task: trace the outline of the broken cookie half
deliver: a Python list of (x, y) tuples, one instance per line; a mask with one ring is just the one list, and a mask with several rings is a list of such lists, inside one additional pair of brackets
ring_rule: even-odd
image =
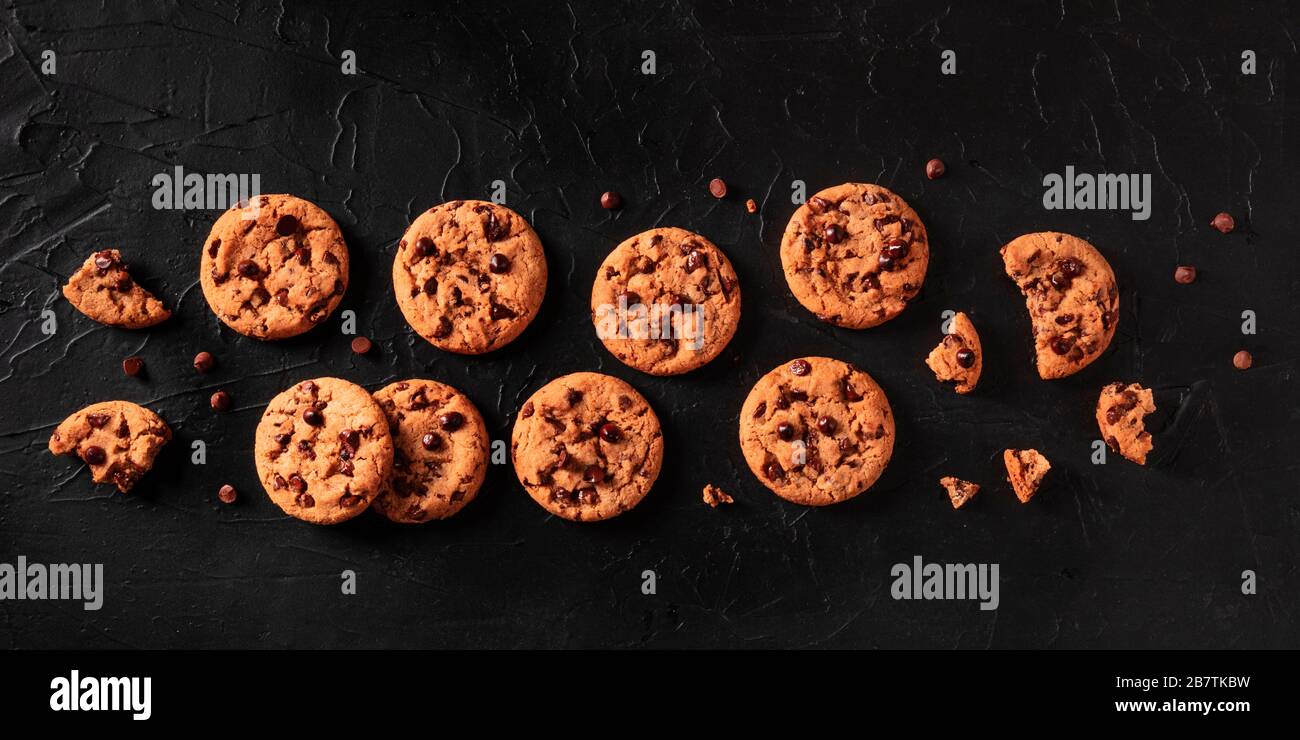
[(171, 438), (171, 430), (161, 417), (149, 409), (124, 401), (109, 401), (90, 405), (73, 414), (57, 426), (48, 443), (49, 450), (56, 455), (75, 454), (89, 466), (94, 481), (98, 483), (113, 483), (122, 494), (128, 492), (151, 467), (159, 451)]
[(134, 281), (116, 248), (94, 252), (63, 287), (63, 294), (76, 309), (88, 317), (100, 323), (121, 328), (136, 329), (156, 325), (170, 317), (170, 311), (154, 296)]
[(1031, 449), (1006, 449), (1003, 454), (1003, 458), (1009, 480), (1017, 497), (1022, 504), (1029, 502), (1037, 492), (1044, 477), (1051, 468), (1050, 462), (1038, 451)]
[(1156, 410), (1153, 392), (1135, 383), (1126, 385), (1120, 381), (1103, 387), (1097, 404), (1096, 417), (1103, 438), (1109, 447), (1131, 461), (1144, 465), (1148, 454), (1154, 448), (1152, 436), (1145, 428), (1144, 418)]
[(954, 510), (960, 508), (978, 493), (980, 486), (975, 483), (967, 481), (951, 476), (945, 476), (940, 479), (940, 483), (947, 492)]
[(973, 324), (965, 313), (957, 312), (951, 320), (949, 331), (926, 359), (926, 363), (935, 374), (937, 380), (944, 383), (952, 383), (956, 392), (963, 395), (972, 391), (978, 382), (982, 369), (982, 349), (979, 337)]

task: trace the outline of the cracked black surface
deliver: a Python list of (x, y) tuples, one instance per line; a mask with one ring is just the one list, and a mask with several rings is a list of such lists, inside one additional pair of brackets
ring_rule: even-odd
[[(1160, 15), (1145, 3), (1031, 5), (1000, 14), (980, 4), (769, 4), (760, 12), (712, 3), (589, 4), (362, 9), (268, 2), (101, 4), (10, 2), (0, 7), (0, 529), (0, 561), (104, 562), (107, 587), (103, 611), (85, 612), (77, 602), (0, 602), (0, 647), (565, 646), (1300, 647), (1297, 434), (1296, 225), (1296, 16), (1283, 4), (1183, 3)], [(481, 409), (494, 439), (506, 439), (517, 407), (548, 379), (583, 369), (627, 378), (663, 420), (666, 464), (658, 484), (635, 511), (603, 524), (571, 524), (549, 516), (525, 495), (508, 466), (493, 466), (481, 495), (453, 520), (403, 528), (372, 514), (334, 528), (286, 519), (260, 489), (252, 461), (253, 431), (265, 403), (300, 379), (335, 374), (375, 390), (399, 378), (428, 377), (460, 387)], [(263, 192), (291, 192), (319, 203), (340, 223), (351, 250), (352, 276), (343, 303), (377, 351), (355, 357), (336, 313), (306, 336), (268, 344), (234, 334), (210, 313), (197, 286), (200, 249), (217, 211), (154, 211), (150, 179), (180, 164), (193, 173), (260, 172)], [(445, 199), (488, 196), (494, 179), (543, 239), (551, 266), (549, 292), (537, 321), (508, 348), (480, 358), (438, 352), (407, 327), (393, 299), (389, 271), (397, 241), (414, 215)], [(737, 415), (752, 382), (782, 361), (824, 354), (857, 363), (885, 387), (899, 424), (895, 458), (873, 491), (830, 509), (802, 509), (774, 497), (746, 470), (736, 437)], [(718, 360), (686, 377), (653, 378), (624, 367), (600, 346), (586, 306), (597, 265), (623, 238), (661, 224), (696, 230), (728, 252), (747, 298), (738, 334)], [(933, 258), (923, 293), (897, 320), (861, 333), (820, 324), (789, 295), (777, 253), (795, 177), (815, 190), (844, 181), (880, 182), (909, 200), (929, 229)], [(1036, 379), (1025, 306), (1001, 268), (997, 248), (1022, 232), (1053, 228), (1093, 242), (1116, 268), (1122, 313), (1113, 347), (1082, 374), (1049, 383)], [(125, 399), (159, 410), (177, 435), (129, 496), (92, 485), (83, 465), (44, 450), (54, 425), (84, 404)], [(100, 326), (75, 313), (58, 288), (93, 249), (120, 247), (136, 278), (176, 312), (164, 325), (135, 333)], [(1163, 422), (1150, 464), (1089, 464), (1098, 389), (1116, 379), (1154, 387)], [(919, 554), (929, 562), (999, 562), (1001, 607), (984, 613), (973, 603), (892, 601), (890, 566)], [(1070, 163), (1082, 172), (1152, 173), (1155, 204), (1148, 222), (1119, 211), (1043, 211), (1041, 179)], [(944, 309), (968, 311), (988, 353), (979, 390), (958, 398), (924, 367)], [(1042, 449), (1054, 468), (1031, 505), (1017, 504), (1004, 479), (999, 454), (1004, 446)], [(981, 483), (981, 494), (956, 513), (937, 481), (948, 474)], [(709, 481), (736, 496), (735, 505), (713, 510), (700, 501)], [(1236, 215), (1238, 231), (1225, 237), (1207, 226), (1221, 209)], [(212, 413), (206, 399), (218, 387), (232, 394), (231, 411)], [(141, 378), (124, 377), (119, 361), (136, 354), (147, 362)], [(946, 178), (927, 181), (924, 162), (935, 155), (948, 163)], [(1230, 358), (1241, 347), (1254, 352), (1255, 368), (1237, 372)], [(941, 50), (957, 51), (957, 76), (939, 75)], [(1172, 281), (1175, 264), (1199, 267), (1193, 286)], [(209, 375), (190, 368), (199, 349), (218, 357)], [(1241, 571), (1257, 570), (1259, 594), (1241, 595)], [(357, 571), (358, 595), (340, 595), (342, 570)], [(657, 52), (658, 75), (641, 75), (641, 49)], [(1242, 49), (1258, 53), (1258, 74), (1240, 75)], [(1258, 335), (1239, 334), (1244, 309), (1258, 313)], [(188, 462), (195, 439), (209, 445), (206, 467)], [(623, 194), (621, 211), (598, 207), (605, 189)], [(343, 50), (356, 51), (359, 74), (340, 74)], [(242, 492), (234, 507), (216, 500), (223, 482)], [(657, 571), (657, 595), (642, 595), (642, 571)], [(57, 52), (57, 74), (40, 73), (43, 50)], [(43, 309), (58, 315), (58, 333), (40, 333)], [(725, 201), (708, 195), (711, 177), (728, 181)]]

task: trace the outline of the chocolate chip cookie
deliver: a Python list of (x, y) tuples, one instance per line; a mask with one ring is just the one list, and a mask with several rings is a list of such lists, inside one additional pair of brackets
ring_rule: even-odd
[(1038, 451), (1031, 449), (1005, 449), (1003, 455), (1003, 459), (1009, 481), (1016, 496), (1022, 504), (1028, 503), (1035, 495), (1039, 489), (1045, 476), (1051, 467), (1050, 462)]
[(580, 372), (557, 378), (536, 391), (520, 409), (512, 435), (512, 457), (517, 477), (531, 497), (552, 514), (575, 521), (606, 520), (633, 508), (642, 500), (657, 479), (663, 460), (663, 438), (658, 418), (644, 398), (631, 386), (620, 379), (596, 373)]
[(63, 294), (79, 312), (100, 323), (121, 328), (136, 329), (155, 325), (170, 317), (170, 311), (154, 296), (133, 280), (117, 249), (105, 249), (93, 253), (71, 277), (62, 290)]
[(201, 253), (200, 282), (210, 308), (223, 322), (241, 334), (263, 340), (282, 339), (304, 333), (319, 324), (335, 310), (347, 289), (349, 274), (348, 250), (336, 222), (323, 210), (311, 202), (289, 195), (260, 195), (227, 211), (215, 222)]
[(408, 323), (426, 340), (442, 349), (463, 354), (480, 354), (502, 347), (521, 334), (538, 312), (546, 291), (547, 267), (541, 241), (530, 225), (518, 214), (502, 205), (476, 200), (456, 200), (429, 209), (414, 220), (400, 242), (393, 266), (393, 281), (397, 302)]
[(417, 523), (450, 517), (459, 511), (475, 497), (484, 480), (488, 458), (489, 438), (483, 419), (474, 404), (455, 388), (430, 380), (413, 379), (390, 384), (372, 395), (385, 414), (395, 449), (392, 473), (373, 504), (374, 509), (394, 522)]
[(365, 389), (344, 380), (329, 377), (303, 381), (274, 397), (263, 414), (255, 434), (255, 460), (259, 477), (270, 498), (289, 515), (315, 524), (335, 524), (357, 516), (369, 506), (391, 474), (393, 463), (393, 444), (385, 414)]
[(1145, 428), (1144, 418), (1156, 410), (1153, 392), (1135, 383), (1126, 385), (1121, 382), (1114, 382), (1102, 388), (1096, 410), (1096, 417), (1102, 437), (1110, 448), (1133, 462), (1144, 465), (1148, 454), (1154, 448), (1152, 436)]
[(965, 394), (973, 390), (977, 384), (982, 370), (982, 359), (983, 355), (979, 337), (973, 324), (965, 313), (958, 312), (952, 318), (949, 327), (949, 332), (928, 356), (926, 362), (940, 382), (953, 384), (955, 392)]
[(122, 494), (128, 492), (151, 467), (159, 451), (172, 438), (171, 430), (159, 415), (148, 409), (127, 401), (109, 401), (90, 405), (71, 415), (58, 425), (48, 443), (49, 450), (56, 455), (75, 454), (90, 467), (93, 480), (97, 483), (112, 482)]
[(591, 296), (592, 319), (600, 339), (613, 355), (633, 368), (658, 376), (682, 374), (708, 363), (720, 353), (734, 335), (740, 317), (741, 299), (737, 276), (727, 256), (705, 237), (679, 228), (657, 228), (636, 235), (621, 243), (607, 256), (597, 272)]
[(757, 382), (743, 404), (740, 419), (740, 444), (748, 465), (761, 482), (778, 495), (795, 503), (816, 506), (827, 505), (850, 499), (874, 485), (891, 458), (895, 435), (895, 422), (886, 395), (870, 375), (843, 361), (822, 357), (802, 357), (775, 368)]
[(801, 304), (824, 321), (842, 327), (858, 329), (875, 326), (896, 317), (920, 291), (930, 258), (926, 229), (912, 208), (900, 197), (885, 188), (872, 184), (846, 183), (819, 192), (794, 212), (782, 238), (781, 258), (788, 285)]
[(978, 484), (951, 476), (945, 476), (940, 479), (940, 484), (946, 491), (950, 499), (951, 504), (954, 509), (959, 509), (979, 492), (980, 488)]
[(1006, 273), (1015, 281), (1025, 298), (1033, 329), (1037, 369), (1042, 379), (1060, 378), (1076, 373), (1099, 357), (1113, 339), (1118, 319), (1119, 296), (1113, 271), (1103, 256), (1087, 241), (1067, 234), (1044, 232), (1020, 236), (1001, 248)]

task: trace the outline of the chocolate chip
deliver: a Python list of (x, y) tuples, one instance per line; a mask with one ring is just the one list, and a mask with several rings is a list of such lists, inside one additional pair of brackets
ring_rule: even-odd
[(338, 471), (342, 474), (350, 477), (353, 476), (355, 468), (354, 463), (349, 459), (345, 459), (340, 463)]
[(705, 260), (704, 255), (697, 250), (691, 250), (688, 254), (686, 258), (685, 268), (688, 273), (692, 272), (704, 266)]
[(92, 445), (85, 448), (83, 454), (83, 458), (86, 463), (93, 466), (103, 465), (106, 461), (106, 451), (101, 447)]
[(1056, 324), (1064, 326), (1073, 322), (1074, 318), (1073, 314), (1065, 313), (1057, 316), (1054, 320)]
[(621, 197), (617, 192), (611, 191), (607, 191), (600, 196), (600, 203), (601, 207), (607, 210), (612, 210), (620, 208), (622, 203)]
[(298, 220), (292, 215), (287, 214), (282, 216), (277, 220), (275, 229), (278, 234), (282, 236), (289, 236), (295, 233), (298, 228)]
[(488, 266), (491, 273), (498, 274), (503, 274), (508, 272), (511, 268), (511, 260), (503, 254), (499, 253), (495, 253), (490, 257)]
[(421, 444), (426, 450), (433, 451), (440, 449), (443, 441), (441, 436), (435, 433), (430, 432), (423, 435), (421, 439)]
[(250, 260), (243, 260), (238, 265), (237, 270), (239, 274), (245, 277), (250, 278), (256, 277), (260, 273), (260, 269), (254, 261)]
[(1214, 217), (1211, 223), (1212, 227), (1224, 234), (1232, 232), (1235, 228), (1235, 220), (1231, 215), (1225, 212), (1221, 212)]
[(357, 430), (351, 429), (344, 429), (339, 434), (339, 439), (341, 444), (354, 450), (359, 446), (360, 440), (360, 434)]
[(571, 407), (582, 401), (583, 396), (583, 392), (576, 389), (568, 389), (566, 393), (566, 399), (570, 407)]
[(373, 344), (371, 340), (364, 336), (357, 336), (351, 340), (351, 349), (354, 353), (363, 355), (368, 353), (372, 348)]
[(320, 411), (311, 406), (302, 411), (301, 417), (306, 424), (313, 426), (320, 426), (324, 424), (324, 418)]
[(1083, 273), (1084, 267), (1081, 262), (1074, 258), (1065, 258), (1058, 263), (1058, 269), (1065, 275), (1071, 278), (1076, 277)]
[(790, 363), (789, 368), (790, 372), (797, 376), (807, 376), (811, 371), (811, 365), (806, 360), (798, 359)]
[(1193, 283), (1196, 279), (1197, 275), (1197, 267), (1186, 265), (1181, 265), (1176, 267), (1174, 278), (1177, 283), (1185, 285)]
[(1246, 370), (1252, 367), (1253, 363), (1253, 358), (1250, 352), (1242, 350), (1236, 353), (1233, 358), (1233, 366), (1240, 370)]
[(562, 503), (571, 502), (572, 498), (570, 492), (566, 489), (559, 487), (557, 487), (552, 489), (550, 494), (552, 501), (556, 501)]
[(1049, 281), (1051, 285), (1059, 290), (1065, 290), (1069, 288), (1072, 283), (1072, 278), (1063, 272), (1055, 272), (1050, 275)]
[(837, 244), (843, 241), (846, 237), (847, 233), (843, 227), (838, 224), (831, 223), (824, 228), (823, 235), (826, 242), (833, 244)]
[(758, 208), (757, 203), (752, 199), (747, 199), (745, 205), (747, 213), (753, 214), (757, 212)]
[(795, 435), (795, 429), (793, 425), (788, 422), (779, 422), (776, 428), (777, 434), (779, 438), (785, 441), (789, 441), (793, 439)]
[(134, 284), (132, 278), (128, 275), (122, 275), (116, 283), (116, 289), (121, 292), (125, 292), (130, 291)]
[(291, 489), (299, 493), (305, 492), (307, 488), (307, 484), (300, 474), (296, 473), (289, 475), (288, 484)]
[(490, 318), (495, 321), (517, 318), (517, 313), (505, 305), (493, 301), (490, 303), (489, 314)]
[(94, 259), (94, 263), (97, 268), (102, 271), (108, 270), (116, 264), (116, 260), (110, 252), (106, 251), (96, 252)]
[(607, 474), (605, 470), (596, 465), (588, 465), (583, 472), (583, 480), (588, 483), (595, 484), (601, 484), (605, 479)]
[(453, 327), (451, 321), (445, 316), (439, 316), (438, 325), (432, 332), (433, 337), (438, 338), (444, 338), (450, 335)]
[(764, 475), (770, 480), (776, 480), (785, 478), (785, 473), (781, 466), (776, 461), (767, 463), (764, 467)]
[(623, 438), (620, 428), (612, 422), (605, 422), (599, 426), (598, 433), (600, 438), (606, 442), (613, 443), (620, 442)]
[(223, 412), (229, 409), (231, 404), (230, 398), (227, 392), (223, 390), (218, 390), (211, 395), (210, 400), (210, 406), (214, 411)]
[(576, 491), (576, 496), (578, 503), (588, 506), (593, 506), (598, 504), (600, 500), (598, 493), (594, 488), (585, 487)]
[(848, 377), (845, 377), (842, 381), (841, 388), (846, 401), (854, 402), (862, 400), (863, 396), (853, 388)]
[(1060, 355), (1064, 355), (1068, 353), (1073, 346), (1073, 341), (1066, 337), (1062, 336), (1057, 336), (1051, 340), (1050, 347), (1055, 354)]
[(424, 282), (423, 289), (424, 293), (431, 296), (436, 295), (438, 286), (436, 277), (430, 277)]
[(789, 398), (783, 394), (777, 398), (775, 402), (776, 407), (783, 410), (789, 408), (791, 404)]
[(282, 433), (275, 436), (274, 439), (278, 445), (282, 446), (287, 446), (292, 439), (292, 435), (289, 433)]
[(498, 241), (509, 235), (509, 225), (497, 219), (496, 211), (489, 211), (485, 228), (485, 236), (488, 242), (493, 242)]
[(312, 508), (315, 504), (314, 498), (309, 494), (304, 492), (298, 494), (295, 498), (295, 503), (302, 508)]
[(653, 273), (656, 268), (656, 262), (647, 256), (641, 255), (643, 256), (638, 257), (635, 263), (635, 266), (638, 273), (646, 274)]
[(362, 497), (352, 494), (344, 494), (339, 500), (340, 505), (346, 508), (350, 508), (359, 504), (363, 501)]
[(1118, 423), (1122, 416), (1122, 410), (1117, 406), (1112, 405), (1107, 411), (1105, 416), (1107, 423), (1113, 425)]
[(975, 364), (976, 358), (975, 352), (968, 348), (961, 348), (956, 354), (955, 358), (958, 365), (963, 368), (970, 368)]
[(896, 261), (901, 260), (907, 257), (910, 251), (910, 245), (905, 239), (894, 239), (887, 243), (884, 248), (884, 253), (887, 254), (892, 261)]
[(305, 392), (313, 394), (317, 392), (318, 388), (317, 384), (314, 381), (308, 380), (299, 384), (299, 389)]
[(878, 267), (883, 271), (887, 271), (892, 270), (895, 266), (895, 259), (886, 251), (882, 251), (879, 255), (877, 261)]
[(423, 236), (416, 240), (414, 247), (414, 255), (421, 258), (436, 254), (436, 246), (432, 239), (426, 236)]
[(111, 418), (111, 414), (105, 413), (93, 413), (87, 415), (87, 423), (93, 428), (103, 428)]
[(827, 435), (834, 434), (837, 428), (837, 423), (832, 417), (824, 416), (818, 419), (817, 424), (818, 430)]
[(834, 207), (831, 202), (819, 196), (814, 196), (808, 200), (808, 207), (816, 213), (825, 213)]
[(138, 376), (143, 370), (144, 366), (144, 362), (142, 358), (136, 356), (132, 356), (124, 359), (122, 363), (123, 372), (128, 376), (133, 377)]
[(529, 418), (534, 414), (535, 410), (533, 403), (530, 401), (525, 403), (521, 410), (521, 418)]
[(218, 492), (218, 499), (225, 504), (234, 504), (238, 496), (237, 490), (232, 485), (226, 484), (227, 485), (222, 485)]
[(713, 178), (708, 185), (708, 190), (713, 197), (720, 199), (727, 195), (727, 184), (720, 178)]
[(937, 158), (932, 158), (926, 163), (925, 172), (928, 179), (933, 180), (943, 177), (946, 171), (946, 167), (943, 161)]
[(443, 414), (439, 416), (439, 424), (442, 429), (448, 432), (453, 432), (462, 427), (465, 421), (465, 417), (460, 412), (452, 411)]
[(757, 406), (754, 411), (753, 418), (762, 418), (765, 414), (767, 409), (767, 405), (765, 401), (761, 401)]
[(300, 265), (306, 266), (310, 264), (311, 260), (311, 251), (306, 247), (300, 247), (293, 252), (293, 257), (297, 259)]
[(208, 249), (208, 253), (210, 257), (216, 257), (219, 248), (221, 244), (221, 239), (218, 238), (213, 240)]

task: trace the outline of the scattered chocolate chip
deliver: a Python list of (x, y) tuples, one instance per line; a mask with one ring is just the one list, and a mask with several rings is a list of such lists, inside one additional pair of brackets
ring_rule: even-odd
[(1253, 363), (1253, 357), (1249, 351), (1241, 350), (1236, 353), (1233, 358), (1233, 366), (1240, 370), (1246, 370), (1252, 367)]
[(312, 426), (320, 426), (324, 424), (324, 418), (320, 411), (311, 406), (302, 411), (301, 417), (304, 422)]
[(218, 499), (225, 504), (234, 504), (238, 497), (238, 492), (232, 485), (226, 484), (221, 486), (218, 492)]
[(1187, 265), (1181, 265), (1176, 267), (1174, 278), (1177, 283), (1185, 285), (1193, 283), (1197, 276), (1197, 271), (1196, 267)]
[(239, 274), (245, 277), (250, 278), (256, 277), (260, 273), (260, 269), (254, 261), (246, 259), (240, 262), (237, 267)]
[(440, 449), (442, 446), (443, 441), (441, 436), (435, 433), (430, 432), (423, 435), (421, 439), (421, 444), (426, 450), (433, 451)]
[(932, 158), (926, 163), (925, 172), (928, 179), (933, 180), (943, 177), (946, 171), (946, 167), (944, 162), (937, 158)]
[(621, 441), (623, 437), (622, 433), (619, 427), (612, 422), (605, 422), (599, 426), (598, 433), (600, 438), (606, 442), (612, 443), (616, 443)]
[(785, 441), (789, 441), (792, 440), (795, 434), (795, 429), (793, 425), (788, 422), (779, 422), (776, 428), (777, 434), (779, 438)]
[(465, 421), (465, 417), (460, 412), (452, 411), (443, 414), (439, 416), (439, 424), (442, 429), (448, 432), (453, 432), (462, 427)]
[(357, 336), (352, 339), (351, 344), (351, 349), (354, 353), (363, 355), (369, 353), (373, 346), (372, 340), (364, 336)]
[(807, 376), (811, 371), (811, 365), (805, 360), (799, 359), (790, 363), (789, 368), (791, 373), (797, 376)]
[(753, 214), (757, 212), (758, 208), (756, 202), (752, 199), (747, 199), (745, 205), (747, 213)]
[(1235, 228), (1235, 220), (1231, 215), (1225, 212), (1221, 212), (1214, 217), (1210, 225), (1220, 232), (1226, 234), (1232, 232)]
[(106, 460), (106, 451), (101, 447), (92, 445), (85, 448), (83, 455), (84, 460), (88, 465), (96, 466), (104, 464)]
[(280, 217), (276, 223), (276, 232), (282, 236), (288, 236), (294, 234), (298, 228), (298, 220), (292, 215), (287, 214)]
[(607, 210), (614, 210), (620, 208), (622, 203), (621, 197), (617, 192), (611, 191), (605, 191), (600, 198), (600, 203), (601, 207)]
[(137, 376), (144, 370), (144, 363), (143, 359), (137, 356), (133, 356), (124, 359), (122, 363), (123, 372), (128, 376), (133, 377)]
[(971, 368), (975, 363), (976, 359), (976, 355), (974, 351), (968, 348), (961, 348), (956, 354), (955, 358), (958, 365), (963, 368)]
[(498, 274), (503, 274), (508, 272), (511, 268), (511, 260), (503, 254), (499, 253), (495, 253), (490, 257), (488, 266), (491, 273)]
[(223, 412), (229, 409), (231, 404), (230, 398), (227, 392), (223, 390), (218, 390), (211, 395), (210, 400), (210, 406), (214, 411)]
[(823, 236), (826, 242), (833, 244), (837, 244), (843, 241), (846, 237), (847, 233), (843, 227), (837, 224), (832, 223), (827, 225), (824, 230)]
[(727, 184), (720, 178), (713, 178), (708, 185), (708, 190), (713, 197), (720, 199), (725, 197), (727, 193)]

